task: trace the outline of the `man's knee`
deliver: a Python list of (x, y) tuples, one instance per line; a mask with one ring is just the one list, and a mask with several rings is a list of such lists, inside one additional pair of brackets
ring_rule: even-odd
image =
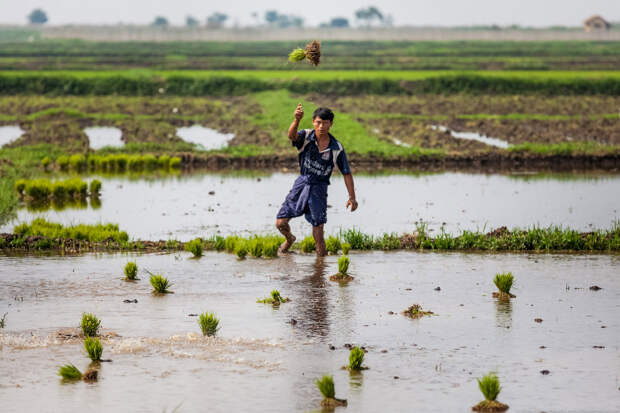
[(276, 221), (276, 227), (280, 230), (284, 230), (288, 229), (288, 223), (289, 219), (285, 218), (278, 218)]

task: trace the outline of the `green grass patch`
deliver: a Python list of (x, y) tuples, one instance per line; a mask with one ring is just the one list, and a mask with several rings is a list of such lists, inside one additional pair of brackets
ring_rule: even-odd
[(14, 228), (13, 232), (23, 237), (32, 236), (41, 236), (49, 238), (54, 238), (73, 239), (94, 242), (102, 242), (110, 238), (119, 243), (125, 243), (129, 240), (126, 231), (120, 231), (118, 225), (114, 224), (100, 224), (90, 225), (82, 224), (67, 226), (63, 226), (62, 224), (49, 222), (42, 218), (36, 218), (29, 224), (25, 223), (18, 225)]
[(578, 155), (607, 154), (616, 154), (620, 153), (620, 146), (612, 145), (604, 145), (597, 142), (588, 141), (590, 142), (568, 142), (552, 144), (542, 143), (527, 142), (510, 146), (507, 150), (516, 153), (533, 153), (541, 155), (571, 156)]

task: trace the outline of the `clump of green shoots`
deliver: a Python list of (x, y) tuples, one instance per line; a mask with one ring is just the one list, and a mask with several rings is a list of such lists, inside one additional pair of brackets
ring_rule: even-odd
[(248, 249), (251, 256), (256, 258), (260, 258), (263, 254), (263, 246), (264, 248), (263, 242), (260, 238), (254, 237), (247, 242)]
[(263, 248), (263, 256), (269, 258), (273, 258), (277, 257), (278, 251), (280, 244), (279, 240), (269, 240), (264, 243)]
[(172, 286), (167, 277), (164, 277), (160, 274), (150, 274), (150, 283), (152, 286), (154, 291), (152, 292), (159, 294), (163, 294), (172, 293), (167, 289)]
[(91, 313), (83, 313), (81, 321), (81, 326), (83, 333), (84, 337), (96, 337), (98, 334), (98, 330), (100, 326), (101, 322), (96, 316)]
[(66, 364), (68, 365), (61, 366), (59, 369), (59, 376), (61, 376), (64, 380), (68, 380), (73, 381), (82, 379), (82, 374), (79, 369), (72, 364)]
[(281, 296), (279, 291), (277, 290), (272, 290), (270, 296), (271, 297), (266, 297), (263, 299), (258, 299), (257, 301), (258, 303), (271, 304), (275, 306), (279, 306), (281, 303), (285, 303), (290, 301), (290, 299)]
[(499, 273), (495, 275), (494, 283), (500, 292), (494, 292), (492, 296), (504, 299), (514, 298), (515, 296), (509, 292), (514, 282), (514, 278), (511, 272), (505, 273)]
[(404, 315), (413, 319), (418, 319), (424, 316), (429, 316), (435, 314), (431, 311), (426, 311), (422, 310), (422, 307), (418, 304), (414, 304), (407, 309), (403, 311), (403, 315)]
[(310, 253), (316, 250), (316, 244), (314, 238), (311, 236), (306, 236), (301, 242), (301, 251), (305, 253)]
[(344, 255), (348, 255), (349, 252), (351, 248), (351, 244), (347, 243), (342, 243), (341, 247)]
[(89, 189), (91, 196), (95, 196), (96, 197), (100, 195), (100, 193), (102, 185), (101, 181), (97, 179), (93, 179), (90, 183), (89, 185)]
[(353, 347), (350, 352), (349, 359), (349, 364), (347, 368), (348, 370), (353, 371), (365, 370), (367, 367), (362, 366), (364, 360), (365, 352), (361, 348), (357, 347)]
[(214, 336), (217, 332), (219, 328), (219, 320), (214, 313), (205, 313), (200, 314), (198, 321), (200, 327), (204, 336)]
[(136, 262), (130, 262), (132, 261), (128, 262), (127, 263), (124, 268), (125, 279), (133, 281), (138, 279), (137, 278), (138, 268)]
[(338, 265), (339, 273), (343, 275), (347, 274), (350, 263), (350, 260), (348, 256), (343, 254), (338, 260)]
[(185, 250), (191, 252), (195, 258), (200, 257), (201, 257), (203, 253), (203, 248), (202, 241), (199, 237), (195, 239), (190, 241), (185, 244)]
[(477, 380), (478, 386), (485, 399), (471, 409), (475, 411), (486, 412), (502, 412), (508, 409), (508, 406), (497, 401), (496, 399), (501, 390), (499, 379), (495, 373), (490, 373)]
[(320, 392), (324, 398), (320, 405), (327, 407), (333, 407), (341, 405), (346, 406), (348, 401), (335, 398), (335, 387), (334, 383), (333, 376), (329, 375), (323, 375), (322, 379), (316, 379), (315, 382)]
[(0, 328), (4, 328), (5, 326), (6, 317), (8, 313), (4, 313), (1, 319), (0, 320)]
[(338, 237), (330, 236), (326, 241), (326, 251), (334, 255), (336, 255), (341, 248), (341, 243), (339, 238)]
[(86, 337), (84, 341), (84, 347), (90, 359), (95, 362), (101, 361), (101, 357), (103, 352), (103, 347), (99, 339), (95, 337)]
[(236, 242), (236, 243), (234, 251), (238, 258), (241, 260), (245, 259), (247, 255), (248, 251), (247, 243), (243, 240), (240, 240)]

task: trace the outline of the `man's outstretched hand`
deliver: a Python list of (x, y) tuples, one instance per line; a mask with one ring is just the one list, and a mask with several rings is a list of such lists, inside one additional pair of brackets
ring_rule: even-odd
[(358, 202), (354, 199), (351, 198), (347, 201), (345, 209), (351, 207), (351, 212), (355, 211), (358, 207)]
[(298, 121), (299, 121), (303, 118), (304, 114), (302, 103), (299, 103), (294, 113), (294, 118)]

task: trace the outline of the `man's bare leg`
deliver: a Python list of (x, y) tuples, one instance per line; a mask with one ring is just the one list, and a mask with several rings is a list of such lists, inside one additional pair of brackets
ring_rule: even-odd
[(315, 242), (316, 246), (316, 250), (317, 256), (321, 256), (321, 257), (326, 255), (326, 247), (324, 238), (324, 234), (323, 225), (319, 225), (321, 226), (313, 226), (313, 235)]
[(290, 248), (296, 240), (296, 237), (292, 235), (289, 223), (290, 218), (280, 218), (276, 220), (276, 227), (285, 238), (285, 242), (283, 242), (279, 248), (279, 253), (287, 253)]

